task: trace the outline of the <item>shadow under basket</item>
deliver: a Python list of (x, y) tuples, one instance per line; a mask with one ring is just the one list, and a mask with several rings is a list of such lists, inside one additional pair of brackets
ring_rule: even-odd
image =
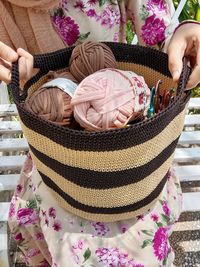
[[(109, 222), (128, 219), (146, 212), (153, 207), (167, 181), (175, 149), (184, 124), (185, 110), (190, 94), (183, 93), (189, 74), (189, 69), (185, 63), (183, 69), (174, 100), (167, 108), (151, 118), (125, 128), (100, 132), (89, 132), (61, 127), (40, 118), (24, 108), (24, 100), (46, 81), (48, 71), (68, 68), (69, 61), (73, 48), (68, 48), (59, 51), (34, 57), (34, 66), (40, 69), (39, 73), (26, 83), (24, 90), (24, 94), (20, 95), (18, 67), (17, 63), (13, 64), (11, 87), (20, 118), (23, 131), (29, 143), (32, 158), (43, 181), (55, 198), (58, 204), (70, 212), (87, 219), (98, 221)], [(133, 71), (140, 75), (144, 76), (146, 82), (150, 88), (160, 79), (162, 79), (161, 90), (175, 87), (168, 69), (168, 59), (167, 55), (154, 49), (117, 43), (106, 43), (112, 50), (117, 60), (119, 69)]]

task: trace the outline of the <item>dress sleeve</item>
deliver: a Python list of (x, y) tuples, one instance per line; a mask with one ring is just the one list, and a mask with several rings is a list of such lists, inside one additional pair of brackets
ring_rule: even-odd
[(125, 4), (126, 6), (126, 19), (131, 21), (133, 25), (133, 28), (138, 38), (139, 44), (144, 45), (160, 47), (161, 44), (170, 36), (174, 29), (177, 25), (177, 21), (172, 23), (170, 22), (174, 12), (174, 8), (172, 0), (137, 0), (139, 1), (126, 0)]

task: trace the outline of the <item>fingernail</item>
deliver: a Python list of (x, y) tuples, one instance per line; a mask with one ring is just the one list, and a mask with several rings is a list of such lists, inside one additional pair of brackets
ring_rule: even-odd
[(180, 75), (180, 71), (179, 70), (175, 70), (172, 74), (174, 82), (175, 81), (177, 81), (179, 79)]
[(189, 90), (193, 89), (194, 87), (191, 83), (187, 83), (186, 87), (186, 91)]
[(18, 54), (14, 51), (11, 52), (11, 57), (15, 58), (16, 60), (18, 58)]

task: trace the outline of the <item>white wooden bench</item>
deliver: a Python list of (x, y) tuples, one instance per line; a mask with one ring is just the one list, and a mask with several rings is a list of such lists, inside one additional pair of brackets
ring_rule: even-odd
[[(5, 192), (13, 191), (17, 183), (19, 176), (20, 170), (23, 164), (25, 158), (25, 154), (28, 150), (28, 145), (26, 139), (18, 136), (22, 134), (20, 124), (16, 119), (17, 111), (14, 104), (9, 104), (5, 105), (0, 105), (0, 180), (0, 194), (1, 198), (0, 207), (0, 259), (4, 252), (5, 260), (3, 267), (7, 266), (6, 260), (7, 246), (7, 223), (9, 206), (9, 202), (2, 198)], [(185, 122), (185, 130), (180, 137), (179, 144), (176, 150), (174, 160), (177, 164), (176, 169), (182, 183), (190, 183), (193, 181), (200, 181), (200, 114), (198, 115), (186, 115)], [(183, 211), (192, 212), (200, 212), (200, 190), (195, 192), (185, 192), (184, 189), (183, 198)], [(189, 109), (200, 110), (200, 98), (191, 98), (189, 105)], [(191, 227), (183, 225), (183, 229)]]

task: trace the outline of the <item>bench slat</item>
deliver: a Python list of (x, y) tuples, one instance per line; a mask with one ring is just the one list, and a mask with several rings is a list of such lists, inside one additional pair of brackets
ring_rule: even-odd
[(6, 202), (0, 202), (0, 222), (6, 222), (8, 220), (8, 216), (9, 212), (10, 203)]
[(196, 97), (197, 98), (191, 98), (189, 102), (188, 108), (191, 109), (200, 109), (200, 98)]
[(18, 174), (10, 174), (8, 175), (0, 175), (0, 191), (4, 191), (6, 190), (10, 191), (15, 190), (15, 188), (18, 182), (20, 175)]
[(28, 144), (25, 138), (16, 138), (12, 139), (0, 139), (0, 151), (2, 151), (3, 153), (3, 151), (7, 152), (12, 151), (27, 151), (28, 149)]
[(190, 145), (195, 144), (200, 144), (200, 131), (192, 131), (190, 132), (182, 132), (182, 134), (181, 135), (178, 143), (181, 145), (188, 144)]
[(12, 170), (20, 170), (22, 167), (25, 160), (26, 156), (1, 156), (0, 165), (0, 169), (1, 171)]
[(199, 147), (195, 148), (197, 147), (193, 148), (177, 148), (175, 152), (174, 161), (177, 162), (185, 162), (189, 163), (190, 162), (199, 161), (200, 159), (200, 149)]
[(189, 165), (185, 166), (176, 166), (175, 169), (176, 173), (181, 181), (189, 181), (200, 180), (200, 165)]
[(13, 116), (19, 115), (18, 114), (17, 109), (15, 104), (1, 104), (0, 107), (0, 117)]
[(196, 114), (192, 115), (186, 115), (184, 123), (185, 126), (193, 126), (200, 125), (200, 116), (199, 114)]
[(1, 239), (0, 245), (0, 249), (1, 247), (0, 251), (8, 249), (7, 248), (7, 225), (5, 223), (1, 223), (0, 226), (1, 227), (0, 230), (0, 241)]
[(183, 193), (183, 211), (200, 211), (200, 192), (192, 192), (190, 193)]
[(0, 134), (11, 134), (20, 133), (22, 132), (20, 124), (18, 121), (1, 121), (0, 124)]

